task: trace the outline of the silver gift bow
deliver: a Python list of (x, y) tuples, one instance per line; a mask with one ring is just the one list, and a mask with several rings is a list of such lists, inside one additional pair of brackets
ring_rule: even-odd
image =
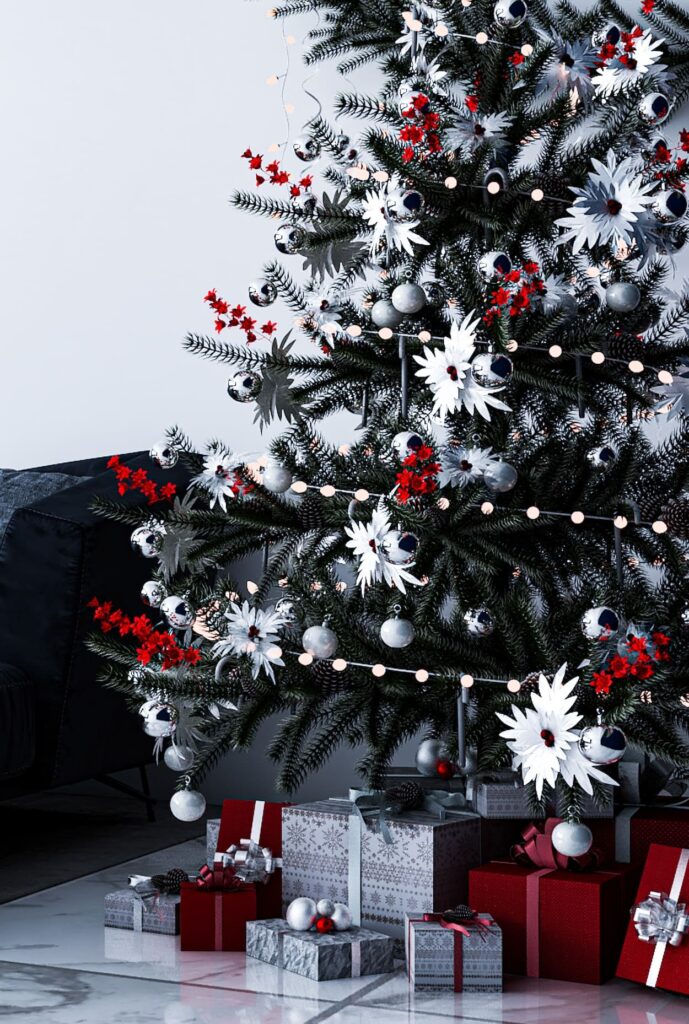
[(686, 906), (662, 892), (650, 892), (648, 898), (632, 908), (633, 919), (639, 938), (643, 941), (651, 943), (666, 943), (673, 946), (680, 945), (689, 928), (689, 918), (686, 913)]
[(216, 853), (215, 862), (234, 869), (235, 875), (245, 883), (266, 883), (277, 868), (281, 868), (283, 859), (274, 857), (271, 850), (250, 839), (242, 839), (239, 844), (233, 844), (223, 853)]

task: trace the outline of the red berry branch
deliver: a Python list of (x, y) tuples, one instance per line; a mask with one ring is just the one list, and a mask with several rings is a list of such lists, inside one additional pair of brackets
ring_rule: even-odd
[(528, 261), (523, 264), (521, 270), (516, 268), (499, 275), (499, 287), (491, 293), (491, 304), (483, 317), (483, 321), (490, 326), (496, 318), (508, 312), (510, 317), (518, 316), (530, 308), (534, 297), (546, 290), (540, 275), (540, 269), (539, 264), (533, 261)]
[(146, 470), (142, 468), (134, 470), (122, 463), (119, 454), (110, 458), (107, 463), (107, 468), (112, 469), (116, 475), (118, 493), (122, 495), (131, 490), (138, 491), (146, 497), (149, 505), (162, 500), (171, 501), (177, 490), (176, 484), (170, 482), (160, 486), (150, 479)]
[[(208, 303), (216, 313), (215, 330), (219, 333), (227, 327), (238, 327), (245, 332), (248, 344), (256, 341), (258, 336), (255, 332), (257, 320), (247, 315), (245, 306), (239, 305), (232, 307), (218, 295), (215, 289), (210, 289), (204, 297), (204, 301)], [(258, 329), (268, 339), (277, 329), (277, 323), (268, 321)]]
[(409, 499), (424, 494), (431, 494), (437, 489), (438, 483), (436, 475), (441, 467), (435, 459), (435, 453), (431, 447), (423, 445), (407, 456), (402, 463), (403, 469), (396, 475), (397, 490), (395, 496), (400, 503), (407, 503)]
[(146, 615), (142, 614), (131, 618), (118, 609), (113, 609), (112, 602), (101, 602), (95, 596), (87, 603), (93, 610), (93, 618), (104, 634), (116, 630), (122, 637), (130, 635), (141, 643), (136, 652), (137, 660), (145, 666), (158, 656), (162, 659), (162, 669), (166, 670), (184, 663), (191, 665), (197, 664), (202, 659), (198, 649), (193, 647), (182, 648), (173, 635), (167, 632), (155, 629)]
[(671, 639), (661, 631), (651, 632), (650, 642), (645, 636), (631, 636), (624, 642), (628, 655), (615, 654), (605, 664), (603, 669), (594, 673), (589, 685), (595, 688), (597, 694), (608, 694), (614, 686), (625, 683), (632, 683), (650, 680), (654, 675), (658, 664), (670, 661), (669, 647)]
[[(255, 180), (256, 186), (259, 187), (267, 181), (271, 184), (286, 185), (290, 183), (291, 173), (281, 169), (279, 160), (275, 160), (263, 166), (263, 155), (255, 154), (248, 148), (241, 156), (248, 160), (250, 169), (256, 171)], [(298, 184), (294, 183), (290, 185), (290, 195), (295, 196), (300, 195), (302, 191), (311, 187), (313, 180), (312, 175), (306, 175), (299, 179)], [(261, 171), (266, 173), (257, 173)]]
[(440, 115), (436, 112), (431, 111), (429, 98), (422, 93), (414, 93), (409, 107), (401, 112), (407, 123), (400, 130), (399, 139), (407, 144), (402, 152), (402, 158), (405, 163), (410, 162), (416, 155), (423, 156), (441, 151), (442, 147), (437, 130), (440, 122)]

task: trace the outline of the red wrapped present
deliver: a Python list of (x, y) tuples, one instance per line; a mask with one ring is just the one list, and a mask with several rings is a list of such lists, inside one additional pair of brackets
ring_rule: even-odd
[(628, 870), (622, 865), (613, 865), (608, 869), (570, 870), (574, 866), (552, 850), (549, 835), (558, 819), (549, 819), (542, 834), (538, 826), (530, 826), (515, 852), (525, 863), (493, 862), (469, 871), (469, 904), (479, 905), (500, 922), (503, 935), (503, 956), (505, 972), (581, 983), (600, 984), (614, 975), (618, 953), (622, 943), (629, 904)]
[(650, 847), (653, 843), (685, 848), (689, 847), (689, 810), (683, 809), (649, 806), (631, 806), (622, 808), (614, 821), (615, 839), (615, 859), (622, 863), (628, 863), (640, 870), (644, 867)]
[(256, 886), (242, 884), (229, 869), (217, 869), (213, 871), (203, 864), (197, 882), (181, 883), (180, 926), (181, 949), (185, 951), (211, 950), (244, 951), (246, 942), (246, 922), (257, 918)]
[(238, 876), (248, 882), (256, 882), (256, 919), (283, 917), (281, 865), (282, 847), (282, 808), (289, 804), (242, 800), (227, 800), (223, 802), (216, 857), (219, 864), (231, 865)]
[(689, 848), (674, 847), (652, 844), (643, 871), (617, 970), (616, 976), (689, 996), (689, 918), (685, 907), (689, 899)]

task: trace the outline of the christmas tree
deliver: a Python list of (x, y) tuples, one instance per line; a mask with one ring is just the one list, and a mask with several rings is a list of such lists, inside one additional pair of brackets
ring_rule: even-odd
[[(689, 769), (689, 616), (684, 595), (688, 547), (689, 294), (673, 285), (674, 258), (686, 242), (689, 132), (669, 129), (666, 119), (689, 92), (689, 14), (666, 0), (620, 5), (604, 0), (584, 14), (566, 0), (474, 0), (406, 4), (396, 0), (288, 0), (272, 12), (277, 20), (319, 10), (320, 26), (310, 32), (305, 62), (334, 61), (345, 75), (374, 62), (382, 72), (378, 94), (343, 93), (332, 123), (319, 113), (278, 155), (264, 155), (260, 138), (242, 153), (254, 190), (234, 193), (235, 207), (276, 220), (276, 250), (256, 279), (206, 294), (214, 331), (187, 336), (187, 351), (229, 368), (228, 400), (245, 404), (247, 431), (282, 421), (284, 428), (260, 466), (217, 440), (201, 450), (177, 427), (150, 454), (160, 468), (185, 465), (190, 481), (182, 495), (113, 459), (119, 492), (140, 491), (141, 503), (102, 502), (97, 510), (132, 526), (132, 542), (153, 567), (142, 596), (150, 612), (130, 615), (96, 596), (93, 648), (108, 660), (103, 676), (140, 710), (168, 765), (180, 771), (176, 811), (194, 817), (203, 812), (199, 781), (227, 749), (248, 746), (265, 719), (282, 716), (269, 751), (282, 789), (293, 790), (343, 743), (366, 748), (357, 771), (378, 788), (400, 743), (420, 734), (429, 768), (450, 775), (475, 748), (480, 768), (517, 767), (539, 801), (559, 787), (575, 822), (585, 792), (604, 800), (611, 780), (600, 768), (619, 759), (628, 741), (671, 762), (680, 776)], [(321, 421), (335, 414), (352, 414), (348, 443), (332, 445), (319, 433)], [(255, 584), (232, 578), (232, 565), (251, 552), (263, 552), (263, 574)], [(278, 300), (298, 319), (287, 331), (262, 310)], [(365, 127), (360, 137), (342, 131), (342, 120)]]

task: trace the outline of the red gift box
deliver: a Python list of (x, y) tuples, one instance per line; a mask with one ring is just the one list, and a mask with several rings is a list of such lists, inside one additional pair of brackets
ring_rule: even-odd
[(629, 904), (627, 871), (623, 865), (613, 865), (610, 870), (574, 871), (521, 865), (508, 862), (493, 862), (469, 871), (469, 904), (482, 907), (499, 922), (503, 936), (503, 959), (505, 972), (581, 983), (600, 984), (614, 975), (618, 953), (622, 943)]
[[(282, 808), (290, 804), (243, 800), (225, 800), (223, 804), (217, 846), (217, 851), (221, 853), (227, 850), (231, 845), (238, 844), (243, 840), (250, 839), (262, 847), (269, 848), (274, 858), (280, 858), (282, 854)], [(283, 916), (281, 871), (278, 867), (265, 883), (256, 883), (256, 902), (257, 912), (253, 919), (279, 918)]]
[(256, 889), (254, 885), (238, 889), (204, 888), (193, 882), (181, 884), (180, 926), (181, 950), (186, 951), (211, 950), (244, 951), (246, 943), (246, 922), (257, 918)]
[(686, 810), (649, 806), (647, 807), (628, 807), (622, 808), (613, 823), (604, 823), (615, 829), (615, 860), (624, 863), (629, 863), (640, 870), (644, 867), (651, 845), (655, 843), (675, 847), (689, 848), (689, 811)]
[[(649, 986), (689, 995), (689, 936), (685, 935), (679, 945), (675, 946), (665, 941), (651, 942), (642, 940), (639, 936), (633, 917), (629, 922), (624, 943), (617, 970), (617, 976)], [(651, 894), (665, 895), (681, 904), (689, 903), (689, 848), (674, 847), (652, 844), (650, 848), (637, 893), (636, 904), (648, 900)]]

